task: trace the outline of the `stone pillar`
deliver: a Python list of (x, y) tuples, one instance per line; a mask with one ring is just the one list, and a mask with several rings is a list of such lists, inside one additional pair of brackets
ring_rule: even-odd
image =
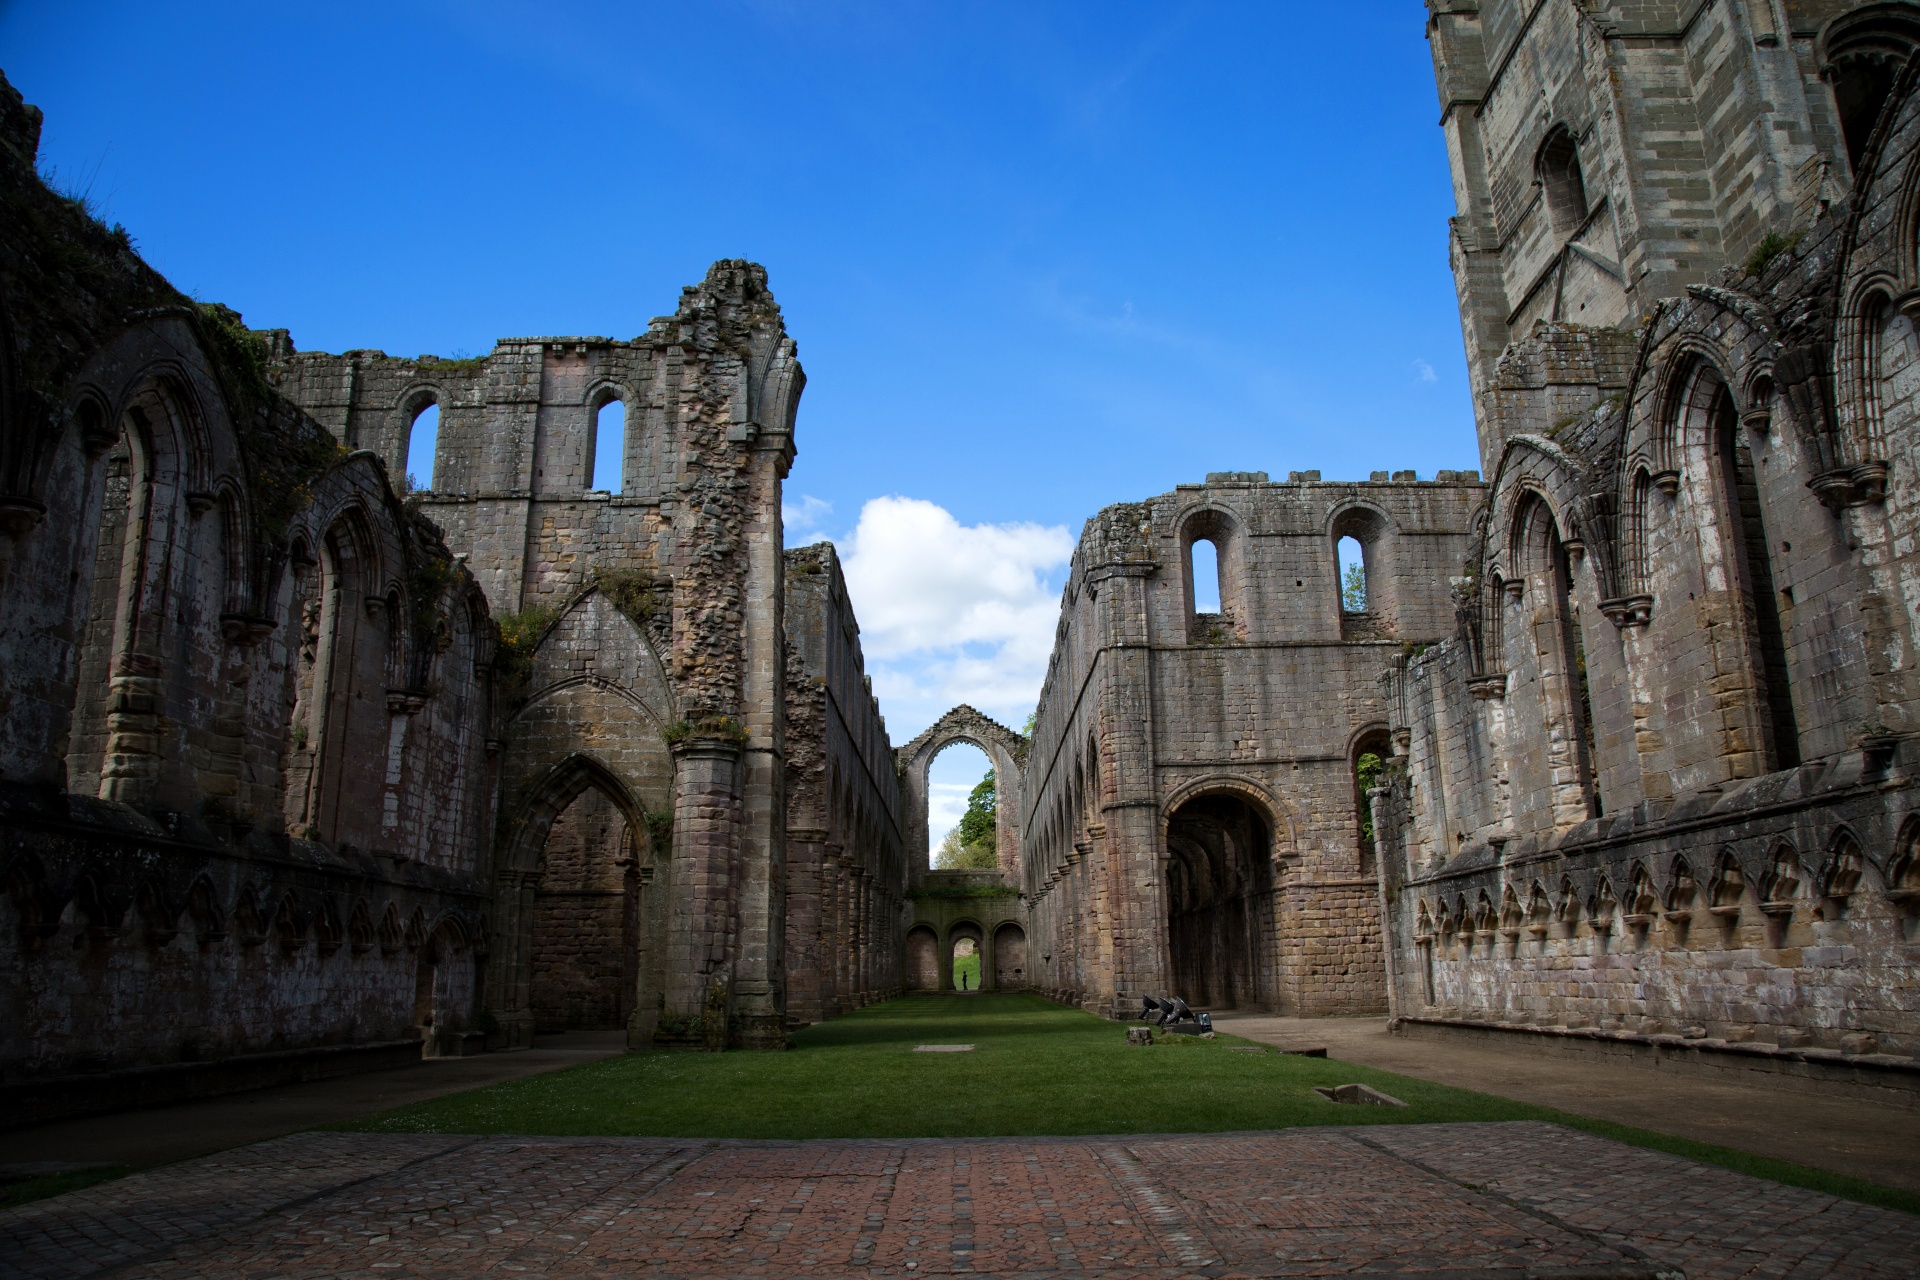
[(1114, 961), (1110, 1016), (1128, 1017), (1139, 1007), (1142, 994), (1164, 992), (1171, 982), (1165, 896), (1165, 858), (1160, 846), (1159, 818), (1160, 800), (1156, 778), (1151, 674), (1146, 627), (1145, 577), (1116, 573), (1103, 593), (1103, 625), (1113, 636), (1102, 729), (1114, 783), (1101, 817), (1109, 839), (1118, 910), (1114, 922)]
[(740, 896), (740, 743), (730, 739), (690, 736), (672, 744), (676, 767), (673, 843), (672, 905), (668, 924), (665, 1005), (660, 1039), (670, 1043), (699, 1043), (709, 989), (717, 983), (731, 984)]
[(743, 761), (740, 839), (739, 931), (730, 979), (742, 1047), (785, 1047), (785, 961), (786, 857), (784, 569), (780, 487), (794, 454), (789, 433), (745, 422), (745, 396), (732, 400), (738, 430), (752, 438), (748, 470), (750, 493), (744, 537), (748, 562), (742, 623), (743, 670), (741, 684), (742, 719), (748, 734)]
[(498, 1026), (498, 1043), (489, 1047), (506, 1050), (531, 1048), (536, 1024), (531, 1005), (531, 933), (534, 921), (534, 900), (540, 874), (531, 870), (504, 870), (496, 873), (493, 911), (494, 925), (488, 972), (487, 1005)]
[(822, 865), (827, 833), (823, 828), (787, 828), (788, 879), (786, 929), (787, 988), (786, 997), (787, 1017), (792, 1024), (809, 1024), (823, 1020), (831, 986), (827, 965)]

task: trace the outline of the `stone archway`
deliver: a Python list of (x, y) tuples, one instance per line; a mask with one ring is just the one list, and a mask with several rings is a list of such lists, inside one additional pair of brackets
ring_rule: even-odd
[(905, 835), (915, 884), (923, 881), (928, 871), (929, 820), (928, 815), (928, 770), (934, 758), (947, 747), (962, 742), (976, 747), (986, 754), (994, 771), (997, 796), (996, 840), (1002, 876), (1012, 885), (1021, 883), (1019, 816), (1021, 812), (1021, 770), (1026, 758), (1029, 740), (970, 707), (962, 704), (945, 714), (941, 719), (895, 753), (907, 794)]
[(933, 929), (925, 925), (918, 925), (908, 932), (906, 943), (905, 984), (910, 991), (937, 991), (941, 989), (940, 976), (940, 949), (938, 937)]
[[(949, 928), (944, 949), (943, 979), (945, 987), (950, 990), (985, 990), (990, 985), (986, 979), (992, 970), (986, 930), (974, 920), (961, 920)], [(959, 974), (959, 963), (963, 952), (979, 957), (977, 971), (982, 977), (976, 984), (970, 979), (964, 989)]]
[(1189, 797), (1170, 814), (1167, 823), (1167, 923), (1172, 992), (1196, 1007), (1263, 1007), (1272, 1000), (1275, 987), (1275, 910), (1272, 856), (1275, 836), (1271, 821), (1241, 794), (1210, 791)]
[(1009, 921), (1000, 925), (993, 931), (991, 949), (993, 964), (991, 987), (998, 990), (1019, 990), (1030, 985), (1031, 967), (1029, 961), (1026, 933), (1022, 925)]
[(647, 997), (658, 976), (642, 972), (645, 935), (659, 931), (659, 900), (642, 901), (645, 888), (666, 865), (651, 845), (645, 811), (611, 771), (592, 757), (575, 753), (548, 773), (503, 830), (495, 907), (498, 960), (493, 967), (491, 1005), (508, 1048), (528, 1047), (535, 1031), (628, 1027), (645, 1020), (641, 1042), (651, 1038), (653, 1006)]

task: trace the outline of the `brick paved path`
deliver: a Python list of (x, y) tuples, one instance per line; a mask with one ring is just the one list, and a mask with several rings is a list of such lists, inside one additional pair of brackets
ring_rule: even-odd
[(1058, 1277), (1286, 1276), (1367, 1273), (1462, 1276), (1911, 1277), (1920, 1269), (1920, 1220), (1532, 1122), (1291, 1130), (1269, 1133), (1109, 1138), (774, 1142), (303, 1134), (172, 1166), (0, 1214), (0, 1277), (467, 1277), (483, 1272), (517, 1276), (781, 1277), (854, 1273), (901, 1277), (956, 1273)]

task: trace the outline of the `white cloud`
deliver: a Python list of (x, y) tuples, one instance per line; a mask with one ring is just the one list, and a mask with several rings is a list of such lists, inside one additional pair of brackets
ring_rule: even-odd
[(1417, 381), (1428, 384), (1437, 383), (1437, 373), (1431, 364), (1423, 359), (1415, 359), (1411, 366)]
[(860, 624), (863, 649), (894, 740), (903, 742), (953, 705), (964, 702), (1018, 725), (1037, 701), (1058, 617), (1058, 588), (1049, 575), (1068, 563), (1075, 543), (1067, 528), (1028, 523), (961, 525), (948, 511), (930, 501), (893, 496), (866, 502), (854, 533), (839, 541), (848, 587)]
[(788, 545), (801, 545), (817, 539), (821, 531), (821, 521), (832, 512), (832, 503), (809, 495), (802, 495), (795, 501), (783, 497), (782, 516), (785, 540)]

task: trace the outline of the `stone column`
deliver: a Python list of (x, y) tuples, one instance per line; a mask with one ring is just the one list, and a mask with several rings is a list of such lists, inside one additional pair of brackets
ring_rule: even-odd
[(786, 839), (784, 749), (785, 710), (784, 571), (780, 486), (793, 456), (790, 434), (744, 421), (746, 396), (733, 398), (737, 432), (751, 437), (748, 467), (750, 490), (744, 536), (748, 563), (742, 624), (743, 670), (741, 684), (742, 719), (748, 735), (743, 761), (740, 839), (741, 877), (738, 890), (739, 934), (730, 979), (742, 1047), (781, 1047), (785, 1045), (785, 977)]
[(1162, 992), (1171, 982), (1165, 902), (1165, 858), (1160, 846), (1159, 819), (1160, 800), (1155, 769), (1155, 733), (1146, 590), (1154, 566), (1130, 563), (1103, 567), (1100, 625), (1110, 649), (1102, 692), (1102, 736), (1114, 783), (1101, 817), (1108, 835), (1118, 906), (1114, 921), (1114, 964), (1108, 1016), (1130, 1017), (1147, 991)]
[(826, 973), (825, 924), (822, 866), (828, 833), (822, 828), (787, 828), (788, 881), (786, 927), (787, 993), (787, 1016), (793, 1022), (808, 1024), (823, 1020), (831, 981)]
[(740, 743), (730, 739), (690, 736), (672, 744), (676, 767), (673, 843), (672, 905), (668, 926), (666, 1001), (660, 1039), (672, 1043), (699, 1043), (708, 992), (714, 984), (731, 984), (740, 893)]
[(535, 1024), (531, 1003), (531, 935), (539, 874), (531, 870), (504, 870), (496, 873), (493, 910), (494, 926), (488, 970), (487, 1005), (498, 1025), (499, 1049), (524, 1049), (532, 1047)]

